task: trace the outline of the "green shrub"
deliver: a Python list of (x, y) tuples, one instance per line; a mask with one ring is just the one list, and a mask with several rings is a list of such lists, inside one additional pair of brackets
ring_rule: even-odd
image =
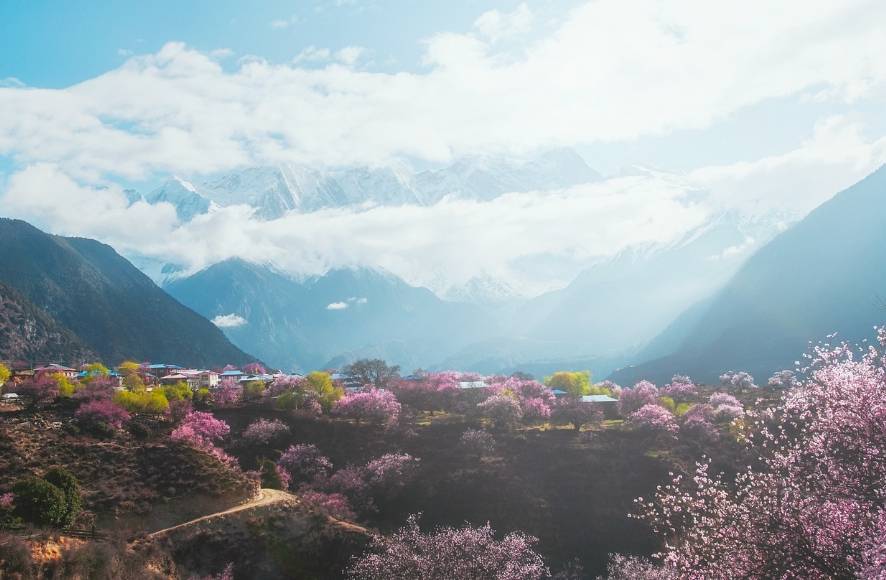
[(29, 478), (18, 481), (14, 486), (12, 490), (15, 496), (15, 514), (27, 522), (40, 525), (57, 526), (64, 525), (68, 509), (64, 492), (53, 484), (45, 480), (37, 478)]
[(81, 490), (78, 481), (75, 476), (68, 471), (62, 468), (51, 468), (43, 477), (44, 480), (55, 486), (63, 492), (65, 498), (66, 510), (63, 525), (71, 525), (79, 514), (82, 508)]
[(678, 416), (682, 416), (686, 414), (694, 405), (693, 403), (685, 402), (678, 405), (677, 404), (674, 414)]
[(259, 461), (259, 470), (261, 477), (261, 484), (263, 488), (274, 489), (282, 489), (284, 488), (282, 480), (281, 480), (275, 463), (268, 459), (263, 459)]
[(186, 382), (181, 381), (174, 384), (165, 386), (163, 387), (163, 391), (167, 400), (169, 401), (186, 400), (191, 400), (193, 397), (193, 391)]
[(251, 381), (246, 383), (243, 390), (243, 398), (247, 401), (253, 401), (259, 399), (263, 396), (265, 389), (264, 383), (260, 381)]
[(113, 397), (115, 402), (131, 413), (159, 414), (165, 412), (169, 406), (165, 393), (161, 390), (155, 390), (151, 391), (120, 391)]
[(673, 398), (668, 396), (662, 396), (657, 399), (660, 405), (673, 413), (675, 412), (677, 407), (675, 402)]

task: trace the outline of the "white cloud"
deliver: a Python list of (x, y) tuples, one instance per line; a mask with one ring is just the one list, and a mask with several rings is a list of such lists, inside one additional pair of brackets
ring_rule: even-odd
[(275, 19), (270, 22), (269, 25), (272, 29), (285, 29), (298, 23), (300, 19), (298, 15), (293, 14), (289, 17), (284, 19)]
[(213, 58), (218, 59), (224, 59), (229, 57), (235, 54), (233, 50), (229, 48), (218, 48), (210, 51), (209, 55)]
[(220, 328), (232, 328), (242, 326), (248, 323), (246, 319), (236, 314), (233, 313), (225, 315), (218, 315), (212, 319), (213, 324)]
[[(426, 40), (423, 72), (371, 73), (345, 66), (356, 52), (348, 48), (336, 58), (328, 49), (307, 49), (294, 64), (276, 65), (254, 59), (243, 60), (237, 70), (225, 70), (212, 57), (172, 42), (156, 53), (129, 58), (120, 68), (63, 90), (0, 89), (0, 152), (24, 163), (51, 162), (80, 179), (110, 177), (141, 178), (159, 172), (192, 174), (287, 160), (326, 164), (377, 163), (404, 156), (438, 161), (471, 152), (523, 152), (542, 147), (626, 140), (704, 127), (745, 108), (778, 97), (814, 97), (843, 103), (881, 98), (886, 78), (886, 38), (881, 24), (886, 18), (886, 4), (866, 1), (786, 0), (776, 12), (764, 1), (736, 5), (686, 0), (662, 4), (654, 0), (597, 0), (574, 8), (556, 28), (514, 53), (473, 32), (440, 34)], [(494, 35), (509, 27), (482, 23), (515, 18), (511, 16), (482, 17), (478, 27)], [(320, 69), (300, 66), (320, 60), (330, 62)]]
[(354, 46), (347, 46), (336, 52), (335, 56), (337, 61), (349, 66), (354, 65), (361, 57), (365, 51), (364, 47)]
[(324, 62), (329, 60), (332, 58), (332, 54), (330, 50), (326, 48), (319, 48), (313, 45), (310, 45), (302, 50), (293, 60), (293, 64)]
[(503, 13), (497, 10), (491, 10), (484, 13), (475, 21), (474, 26), (481, 35), (494, 42), (504, 38), (524, 34), (530, 30), (532, 25), (533, 15), (526, 3), (521, 3), (512, 13)]
[(329, 310), (343, 310), (348, 308), (348, 304), (345, 302), (335, 302), (327, 305), (326, 309)]
[(289, 161), (331, 165), (386, 162), (406, 156), (438, 162), (465, 153), (525, 152), (536, 148), (633, 139), (685, 129), (704, 128), (747, 107), (778, 97), (882, 106), (886, 61), (877, 56), (886, 50), (886, 3), (788, 0), (775, 11), (764, 1), (738, 5), (680, 0), (663, 4), (650, 0), (596, 0), (572, 10), (553, 31), (514, 54), (495, 40), (528, 31), (533, 19), (526, 5), (511, 13), (488, 12), (465, 34), (440, 34), (426, 40), (422, 72), (378, 73), (359, 69), (362, 48), (306, 48), (290, 63), (281, 65), (245, 55), (233, 70), (218, 63), (228, 52), (202, 53), (172, 42), (156, 53), (131, 57), (117, 69), (63, 90), (29, 88), (14, 79), (0, 82), (0, 153), (17, 164), (0, 196), (0, 210), (56, 232), (97, 237), (119, 249), (197, 269), (233, 256), (273, 263), (290, 272), (316, 274), (333, 267), (368, 266), (383, 268), (417, 285), (461, 284), (480, 273), (538, 288), (563, 281), (536, 276), (520, 280), (522, 263), (543, 261), (574, 266), (614, 254), (631, 245), (671, 241), (722, 209), (737, 208), (750, 213), (775, 209), (802, 214), (886, 161), (886, 139), (869, 137), (852, 115), (824, 118), (806, 141), (780, 155), (702, 168), (677, 176), (663, 173), (624, 177), (562, 191), (509, 194), (488, 202), (447, 200), (433, 207), (383, 207), (323, 211), (259, 223), (246, 206), (224, 207), (181, 226), (171, 205), (129, 204), (115, 181), (178, 174), (196, 177), (237, 167)]
[[(120, 187), (82, 185), (52, 164), (35, 164), (12, 175), (0, 199), (3, 215), (24, 218), (56, 233), (82, 235), (108, 242), (120, 251), (178, 264), (192, 272), (233, 256), (257, 262), (268, 262), (295, 274), (321, 274), (332, 268), (366, 266), (386, 270), (410, 282), (443, 292), (484, 273), (533, 294), (562, 284), (581, 267), (635, 245), (671, 242), (723, 210), (737, 209), (748, 215), (783, 211), (796, 218), (886, 162), (886, 138), (868, 139), (858, 124), (845, 116), (822, 119), (811, 136), (792, 151), (752, 161), (697, 169), (684, 175), (650, 172), (560, 190), (507, 194), (486, 202), (447, 199), (433, 206), (369, 207), (322, 210), (308, 214), (290, 214), (273, 221), (257, 221), (247, 205), (219, 208), (182, 226), (170, 204), (128, 204)], [(542, 276), (531, 264), (545, 263), (549, 271)], [(719, 257), (738, 255), (746, 249), (738, 246)], [(354, 296), (352, 305), (366, 299)]]
[(812, 135), (797, 148), (786, 153), (753, 161), (701, 168), (689, 173), (688, 178), (695, 186), (713, 192), (714, 202), (721, 206), (740, 209), (746, 213), (764, 213), (776, 210), (801, 216), (810, 211), (839, 191), (843, 190), (886, 163), (886, 137), (871, 140), (865, 137), (862, 126), (857, 122), (843, 116), (834, 116), (822, 120), (816, 124)]

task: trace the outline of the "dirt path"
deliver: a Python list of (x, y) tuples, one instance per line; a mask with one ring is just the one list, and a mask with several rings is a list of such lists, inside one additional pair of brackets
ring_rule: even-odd
[(143, 537), (146, 539), (152, 539), (177, 529), (193, 525), (197, 523), (234, 513), (258, 507), (289, 501), (296, 503), (300, 502), (297, 497), (289, 493), (278, 490), (270, 489), (261, 489), (257, 497), (245, 503), (233, 507), (226, 510), (202, 516), (198, 518), (153, 532)]

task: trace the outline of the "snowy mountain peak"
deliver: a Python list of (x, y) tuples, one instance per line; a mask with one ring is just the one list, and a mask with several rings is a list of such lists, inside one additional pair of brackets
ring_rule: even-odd
[(557, 189), (597, 180), (601, 177), (572, 149), (557, 149), (532, 157), (516, 158), (486, 155), (460, 158), (447, 167), (417, 172), (411, 170), (403, 163), (394, 163), (383, 166), (362, 166), (335, 168), (319, 168), (291, 163), (274, 166), (253, 167), (218, 175), (198, 185), (175, 176), (145, 198), (150, 203), (168, 202), (174, 205), (183, 221), (189, 220), (195, 215), (208, 211), (211, 202), (221, 206), (248, 205), (256, 209), (255, 215), (261, 219), (276, 219), (290, 211), (309, 212), (329, 208), (369, 205), (432, 205), (447, 196), (485, 201), (493, 199), (505, 193)]

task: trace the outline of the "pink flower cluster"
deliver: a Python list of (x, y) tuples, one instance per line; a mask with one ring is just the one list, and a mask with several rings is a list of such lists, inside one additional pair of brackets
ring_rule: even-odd
[(637, 499), (638, 511), (667, 542), (661, 556), (684, 578), (742, 577), (757, 578), (886, 578), (886, 356), (873, 345), (859, 352), (844, 344), (834, 348), (820, 347), (813, 352), (809, 378), (786, 392), (780, 405), (750, 415), (754, 425), (747, 435), (749, 449), (756, 457), (757, 468), (748, 468), (733, 478), (711, 474), (709, 461), (700, 462), (689, 479), (678, 474), (650, 500)]
[(356, 516), (348, 500), (344, 495), (337, 493), (326, 493), (309, 489), (299, 492), (299, 498), (305, 503), (314, 506), (323, 512), (335, 518), (346, 520), (355, 520)]
[(395, 487), (399, 488), (408, 483), (415, 477), (419, 464), (419, 459), (404, 453), (387, 453), (376, 459), (369, 461), (365, 467), (366, 479), (371, 486), (390, 488)]
[(682, 375), (675, 375), (672, 379), (670, 384), (667, 385), (662, 389), (661, 394), (671, 397), (676, 401), (685, 401), (691, 399), (697, 395), (698, 391), (697, 387), (688, 376)]
[(130, 414), (125, 410), (110, 400), (104, 399), (96, 399), (81, 404), (75, 413), (75, 418), (81, 423), (87, 425), (106, 425), (115, 429), (119, 429), (131, 419)]
[(629, 415), (629, 420), (631, 424), (641, 429), (652, 432), (660, 432), (674, 434), (679, 430), (676, 422), (672, 413), (663, 407), (655, 404), (647, 404)]
[(495, 394), (510, 394), (516, 398), (521, 408), (524, 420), (542, 420), (550, 418), (555, 401), (555, 397), (550, 388), (537, 381), (511, 376), (509, 377), (493, 377), (490, 381), (490, 391)]
[(788, 370), (782, 370), (774, 373), (768, 380), (768, 386), (773, 388), (788, 389), (799, 385), (799, 381), (794, 371)]
[(347, 577), (353, 580), (388, 580), (394, 578), (448, 578), (457, 579), (494, 578), (498, 580), (539, 580), (550, 577), (542, 556), (533, 549), (538, 539), (519, 532), (512, 532), (499, 541), (490, 526), (453, 528), (444, 527), (425, 534), (420, 530), (417, 516), (410, 516), (405, 527), (388, 536), (378, 535), (374, 537), (368, 551), (356, 560), (348, 571)]
[(11, 509), (14, 503), (14, 494), (10, 492), (6, 493), (0, 495), (0, 509), (6, 510)]
[(708, 402), (713, 409), (715, 417), (721, 420), (732, 420), (740, 417), (744, 415), (744, 410), (742, 405), (734, 396), (724, 393), (713, 393)]
[(289, 447), (279, 458), (278, 464), (291, 475), (293, 483), (298, 484), (325, 480), (331, 472), (333, 467), (331, 462), (314, 444), (297, 444)]
[(659, 397), (659, 390), (653, 383), (644, 380), (637, 383), (631, 388), (626, 388), (622, 390), (619, 398), (618, 406), (619, 412), (622, 416), (626, 417), (635, 411), (646, 405), (654, 405)]
[(243, 393), (243, 388), (235, 381), (231, 379), (224, 379), (216, 389), (212, 392), (211, 396), (213, 404), (218, 407), (230, 407), (235, 405), (241, 401)]
[(242, 436), (245, 441), (250, 444), (266, 444), (280, 437), (289, 433), (289, 427), (284, 423), (278, 419), (266, 420), (268, 419), (260, 418), (248, 426), (243, 432)]
[(170, 433), (170, 440), (180, 441), (211, 455), (232, 468), (237, 467), (236, 459), (228, 455), (221, 449), (216, 447), (215, 443), (225, 438), (230, 433), (230, 428), (227, 423), (214, 417), (211, 413), (194, 411), (187, 414), (178, 427)]
[(336, 402), (331, 412), (335, 415), (355, 419), (359, 422), (363, 421), (390, 426), (397, 422), (401, 410), (401, 406), (396, 397), (391, 391), (372, 388), (368, 390), (349, 394)]
[(523, 418), (523, 410), (517, 398), (513, 394), (500, 393), (492, 395), (482, 402), (476, 405), (482, 414), (493, 422), (496, 428), (503, 429), (509, 429), (515, 427)]
[(745, 390), (757, 388), (753, 376), (744, 371), (729, 371), (719, 376), (721, 386), (738, 390)]

